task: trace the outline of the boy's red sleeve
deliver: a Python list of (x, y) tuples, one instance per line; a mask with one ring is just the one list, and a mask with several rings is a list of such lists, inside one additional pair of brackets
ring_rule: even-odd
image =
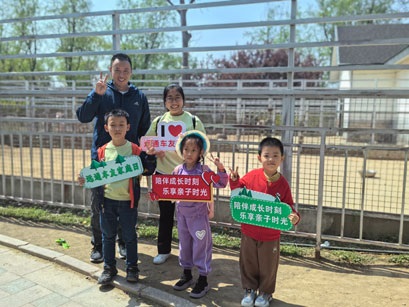
[(240, 177), (235, 181), (231, 180), (230, 176), (229, 179), (229, 183), (231, 191), (232, 190), (243, 187), (244, 186), (241, 181)]
[(291, 209), (293, 212), (293, 213), (297, 214), (298, 218), (298, 222), (295, 224), (293, 225), (297, 225), (299, 224), (301, 220), (301, 216), (299, 212), (295, 209), (294, 204), (294, 202), (292, 200), (292, 195), (291, 197), (291, 203), (287, 203), (290, 205)]
[(298, 222), (294, 225), (296, 225), (300, 222), (301, 218), (301, 217), (298, 211), (295, 209), (291, 189), (288, 183), (287, 182), (284, 186), (283, 184), (282, 190), (280, 193), (282, 198), (281, 199), (282, 202), (288, 204), (291, 208), (293, 213), (295, 213), (299, 218)]

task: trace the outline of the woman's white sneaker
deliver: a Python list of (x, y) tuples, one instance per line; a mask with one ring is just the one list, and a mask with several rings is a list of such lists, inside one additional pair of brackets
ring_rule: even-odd
[(170, 256), (170, 254), (158, 254), (158, 255), (154, 257), (153, 262), (155, 264), (163, 264)]

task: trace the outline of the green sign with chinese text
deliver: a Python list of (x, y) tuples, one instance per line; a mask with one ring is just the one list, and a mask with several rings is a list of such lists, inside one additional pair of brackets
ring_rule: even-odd
[(231, 213), (234, 220), (240, 223), (250, 224), (263, 227), (276, 229), (285, 231), (290, 230), (293, 226), (288, 216), (292, 213), (292, 209), (288, 204), (284, 203), (270, 195), (250, 190), (242, 189), (236, 189), (232, 191), (230, 202)]
[(118, 155), (118, 157), (114, 160), (106, 162), (103, 161), (99, 162), (93, 160), (90, 167), (83, 168), (80, 173), (81, 177), (85, 178), (84, 188), (92, 188), (100, 186), (105, 184), (122, 180), (137, 176), (143, 173), (143, 167), (142, 162), (139, 156), (134, 155), (126, 157)]

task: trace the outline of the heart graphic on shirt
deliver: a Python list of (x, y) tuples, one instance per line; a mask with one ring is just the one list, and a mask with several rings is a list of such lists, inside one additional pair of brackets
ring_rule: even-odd
[(198, 239), (201, 240), (205, 237), (206, 233), (206, 231), (204, 230), (199, 230), (201, 231), (196, 231), (195, 234)]
[(220, 176), (214, 173), (213, 173), (210, 178), (211, 178), (211, 181), (216, 184), (217, 183), (219, 182), (220, 178)]
[(170, 134), (175, 137), (177, 137), (182, 131), (182, 126), (180, 125), (169, 125), (168, 129), (169, 129)]
[(215, 172), (211, 172), (207, 171), (202, 173), (202, 178), (204, 182), (208, 185), (210, 185), (210, 183), (212, 180), (211, 178), (214, 173)]

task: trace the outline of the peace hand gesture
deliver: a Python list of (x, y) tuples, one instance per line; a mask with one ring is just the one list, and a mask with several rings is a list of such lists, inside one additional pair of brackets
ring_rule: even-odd
[(219, 157), (218, 156), (214, 157), (212, 153), (210, 153), (210, 157), (207, 158), (214, 163), (219, 171), (224, 171), (225, 169), (223, 163), (221, 162)]
[(100, 77), (95, 87), (95, 91), (97, 94), (102, 96), (106, 92), (107, 86), (106, 82), (108, 78), (108, 76), (107, 74), (103, 80), (103, 75), (101, 71), (100, 73)]
[(147, 149), (146, 152), (149, 155), (157, 155), (157, 153), (158, 153), (153, 145), (153, 142), (151, 141), (147, 141), (146, 144)]
[(238, 167), (236, 167), (236, 170), (234, 170), (229, 167), (230, 174), (230, 178), (232, 181), (236, 181), (239, 177), (238, 172)]

